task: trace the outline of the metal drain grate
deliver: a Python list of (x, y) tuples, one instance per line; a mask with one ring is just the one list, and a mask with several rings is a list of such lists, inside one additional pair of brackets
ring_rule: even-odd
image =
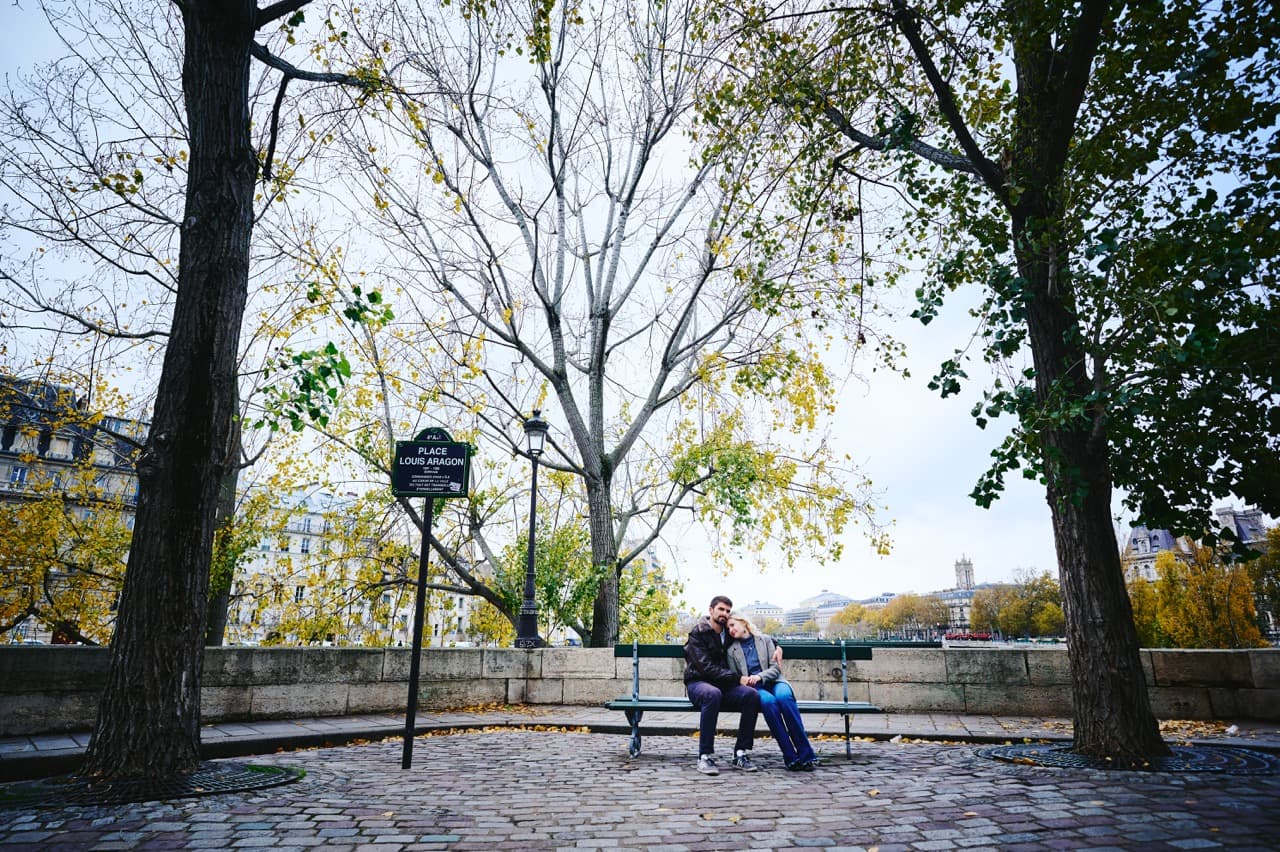
[(113, 805), (250, 791), (278, 786), (298, 780), (306, 774), (301, 770), (292, 768), (220, 762), (203, 763), (195, 772), (157, 778), (132, 779), (104, 782), (66, 776), (10, 785), (0, 788), (0, 808), (25, 807), (58, 807), (68, 805)]
[(1070, 752), (1070, 746), (1032, 743), (994, 746), (977, 749), (977, 754), (985, 758), (1005, 762), (1046, 767), (1159, 772), (1207, 772), (1244, 775), (1262, 775), (1280, 773), (1280, 757), (1264, 752), (1235, 746), (1173, 746), (1171, 756), (1156, 757), (1135, 766)]

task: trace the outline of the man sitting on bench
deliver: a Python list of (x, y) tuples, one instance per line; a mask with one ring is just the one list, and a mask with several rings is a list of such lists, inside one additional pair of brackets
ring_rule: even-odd
[(738, 676), (729, 668), (726, 647), (730, 640), (725, 626), (733, 605), (731, 600), (718, 594), (711, 600), (708, 615), (702, 617), (692, 629), (684, 646), (685, 665), (684, 680), (688, 697), (700, 714), (698, 772), (709, 775), (719, 775), (714, 755), (714, 741), (720, 708), (741, 713), (732, 765), (744, 771), (758, 771), (750, 757), (761, 700), (755, 688), (740, 685)]

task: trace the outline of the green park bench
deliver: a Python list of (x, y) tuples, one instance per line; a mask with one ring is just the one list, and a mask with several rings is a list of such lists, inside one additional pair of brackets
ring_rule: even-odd
[[(848, 661), (853, 660), (871, 660), (873, 647), (940, 647), (940, 643), (835, 640), (831, 641), (781, 641), (785, 663), (789, 661), (808, 660), (839, 662), (843, 700), (796, 700), (801, 712), (813, 714), (841, 714), (844, 718), (846, 755), (851, 755), (850, 738), (850, 718), (851, 714), (882, 713), (882, 709), (868, 702), (848, 700)], [(615, 645), (615, 658), (631, 657), (633, 662), (632, 694), (605, 703), (606, 709), (622, 711), (631, 727), (631, 737), (628, 750), (631, 757), (638, 755), (641, 749), (640, 724), (645, 712), (694, 712), (693, 705), (686, 696), (645, 696), (641, 694), (640, 673), (640, 659), (671, 658), (684, 659), (683, 645), (634, 643)]]

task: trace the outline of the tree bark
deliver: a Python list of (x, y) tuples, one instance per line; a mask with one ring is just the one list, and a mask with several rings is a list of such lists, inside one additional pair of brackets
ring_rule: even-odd
[(613, 525), (613, 515), (608, 482), (604, 480), (587, 478), (587, 490), (593, 566), (604, 568), (605, 573), (593, 604), (593, 617), (591, 626), (590, 647), (612, 647), (617, 643), (619, 632), (619, 573), (617, 567), (617, 547)]
[(171, 334), (160, 379), (150, 433), (138, 462), (139, 496), (136, 523), (115, 635), (109, 674), (82, 773), (99, 777), (163, 776), (195, 769), (199, 761), (200, 690), (208, 577), (218, 492), (227, 468), (230, 431), (235, 411), (236, 354), (246, 297), (253, 194), (257, 163), (249, 135), (248, 90), (251, 46), (257, 9), (251, 0), (190, 0), (181, 4), (185, 33), (183, 86), (190, 131), (191, 160), (180, 246), (178, 283)]

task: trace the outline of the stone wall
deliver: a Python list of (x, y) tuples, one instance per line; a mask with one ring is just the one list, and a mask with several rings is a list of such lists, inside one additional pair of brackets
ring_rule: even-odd
[[(202, 715), (207, 722), (404, 711), (411, 651), (402, 649), (270, 648), (211, 648), (206, 651)], [(876, 649), (872, 661), (850, 662), (849, 698), (873, 702), (888, 711), (1047, 716), (1070, 716), (1067, 653), (1059, 649), (951, 649)], [(426, 649), (422, 657), (419, 708), (447, 708), (490, 703), (599, 704), (631, 691), (631, 660), (603, 649), (551, 648), (532, 651), (505, 649)], [(1160, 718), (1280, 721), (1280, 649), (1242, 651), (1142, 651), (1155, 711)], [(107, 649), (55, 646), (0, 646), (0, 737), (90, 728), (108, 665)], [(839, 667), (824, 662), (794, 661), (785, 667), (799, 698), (841, 698)], [(682, 661), (676, 659), (642, 660), (642, 693), (650, 695), (681, 695)]]

